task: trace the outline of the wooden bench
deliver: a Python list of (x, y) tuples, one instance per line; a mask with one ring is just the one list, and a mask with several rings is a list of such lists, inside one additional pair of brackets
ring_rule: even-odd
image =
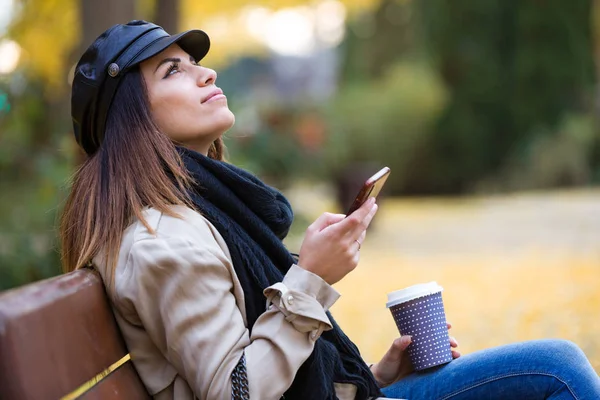
[[(0, 293), (0, 400), (55, 399), (75, 398), (90, 400), (97, 399), (122, 399), (133, 400), (150, 398), (129, 359), (127, 350), (109, 305), (101, 278), (94, 270), (84, 269)], [(115, 370), (109, 373), (111, 365)]]

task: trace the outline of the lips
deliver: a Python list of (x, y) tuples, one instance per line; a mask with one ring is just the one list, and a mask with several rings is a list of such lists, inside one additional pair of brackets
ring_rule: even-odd
[(223, 91), (219, 88), (217, 88), (205, 97), (202, 101), (202, 103), (204, 103), (217, 96), (224, 97)]

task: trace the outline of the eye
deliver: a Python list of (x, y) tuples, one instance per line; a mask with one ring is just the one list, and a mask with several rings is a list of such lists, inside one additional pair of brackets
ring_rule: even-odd
[(175, 74), (175, 73), (179, 72), (179, 64), (177, 63), (172, 63), (169, 67), (164, 77), (164, 78), (168, 78), (170, 76)]

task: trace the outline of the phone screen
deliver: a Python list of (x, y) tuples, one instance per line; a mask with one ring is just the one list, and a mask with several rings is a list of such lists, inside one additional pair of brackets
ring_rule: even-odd
[(390, 172), (390, 168), (384, 167), (366, 181), (356, 197), (353, 203), (346, 214), (349, 215), (361, 206), (368, 198), (373, 197), (377, 197), (384, 185), (388, 177)]

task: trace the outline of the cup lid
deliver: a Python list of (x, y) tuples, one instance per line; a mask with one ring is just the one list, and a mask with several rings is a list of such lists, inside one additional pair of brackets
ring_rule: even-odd
[(443, 291), (443, 288), (434, 281), (428, 283), (418, 284), (396, 291), (392, 292), (388, 294), (388, 302), (386, 303), (386, 307), (391, 307), (401, 303), (425, 296)]

